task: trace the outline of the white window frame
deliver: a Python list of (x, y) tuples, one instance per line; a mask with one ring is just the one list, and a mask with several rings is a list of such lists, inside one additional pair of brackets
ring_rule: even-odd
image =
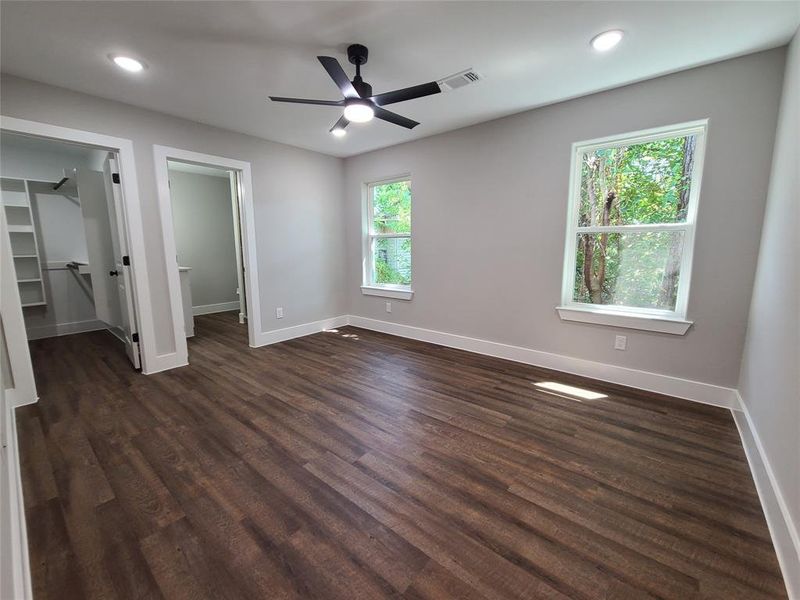
[(412, 230), (407, 234), (396, 234), (378, 233), (374, 232), (373, 187), (404, 181), (413, 181), (409, 172), (404, 174), (376, 180), (372, 180), (363, 184), (362, 219), (362, 270), (363, 274), (361, 290), (363, 295), (379, 296), (403, 300), (411, 300), (414, 294), (411, 285), (383, 284), (374, 283), (374, 244), (377, 239), (407, 238), (412, 241), (412, 283), (413, 281), (413, 183), (412, 187)]
[[(708, 127), (708, 119), (644, 130), (574, 143), (572, 149), (561, 305), (556, 308), (562, 320), (575, 321), (683, 335), (693, 323), (686, 320), (692, 270), (696, 223)], [(610, 148), (638, 144), (666, 138), (683, 137), (694, 134), (697, 139), (686, 221), (681, 223), (638, 225), (578, 227), (578, 220), (580, 207), (581, 167), (583, 154), (602, 148)], [(578, 233), (646, 232), (651, 231), (684, 231), (684, 241), (675, 311), (576, 302), (573, 298), (577, 250), (576, 241)]]

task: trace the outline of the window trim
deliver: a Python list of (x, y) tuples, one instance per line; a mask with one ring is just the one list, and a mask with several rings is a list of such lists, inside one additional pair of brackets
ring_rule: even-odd
[(374, 261), (373, 244), (376, 239), (391, 238), (407, 238), (412, 241), (412, 283), (413, 278), (413, 183), (412, 185), (412, 227), (408, 234), (385, 233), (381, 234), (373, 233), (373, 198), (372, 189), (376, 186), (405, 181), (412, 181), (411, 172), (368, 181), (362, 185), (362, 281), (361, 290), (364, 295), (380, 296), (404, 300), (412, 300), (414, 291), (410, 285), (386, 284), (374, 283)]
[[(561, 302), (557, 309), (561, 320), (585, 322), (604, 325), (634, 328), (683, 335), (693, 323), (686, 318), (691, 279), (698, 207), (701, 188), (709, 119), (703, 119), (694, 121), (626, 133), (573, 143), (571, 147), (571, 158)], [(697, 135), (694, 169), (685, 223), (667, 224), (578, 227), (580, 205), (581, 158), (584, 153), (603, 148), (611, 148), (642, 143), (672, 137), (682, 137), (689, 135)], [(577, 252), (575, 241), (579, 233), (600, 233), (620, 230), (633, 232), (681, 230), (685, 232), (676, 305), (674, 311), (575, 302), (573, 298), (575, 271)]]

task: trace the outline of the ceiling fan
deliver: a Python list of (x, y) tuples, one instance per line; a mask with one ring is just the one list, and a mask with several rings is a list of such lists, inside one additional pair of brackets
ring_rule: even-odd
[(410, 129), (418, 125), (418, 122), (382, 108), (384, 106), (442, 92), (436, 81), (375, 95), (372, 92), (372, 86), (363, 80), (360, 73), (361, 67), (368, 61), (368, 48), (359, 44), (354, 44), (347, 47), (348, 61), (356, 66), (356, 76), (351, 82), (337, 59), (329, 56), (317, 56), (320, 62), (344, 96), (343, 100), (335, 101), (280, 97), (270, 96), (271, 101), (330, 106), (344, 106), (344, 114), (329, 131), (335, 135), (344, 135), (346, 126), (351, 122), (368, 122), (374, 117)]

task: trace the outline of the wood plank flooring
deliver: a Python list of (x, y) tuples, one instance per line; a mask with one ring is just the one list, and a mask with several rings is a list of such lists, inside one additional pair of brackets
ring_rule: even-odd
[[(257, 349), (247, 348), (245, 328), (236, 323), (235, 312), (198, 317), (188, 367), (147, 377), (132, 371), (111, 335), (99, 331), (31, 343), (41, 402), (17, 411), (33, 583), (36, 598), (304, 598), (333, 599), (677, 598), (761, 599), (786, 597), (775, 554), (734, 424), (725, 410), (625, 389), (531, 367), (349, 327)], [(584, 402), (534, 387), (540, 381), (557, 381), (605, 393), (607, 398)]]

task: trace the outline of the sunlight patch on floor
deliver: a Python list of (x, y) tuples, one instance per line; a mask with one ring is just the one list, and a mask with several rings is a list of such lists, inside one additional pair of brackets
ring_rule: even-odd
[(348, 338), (356, 340), (360, 339), (358, 335), (353, 333), (342, 333), (337, 329), (325, 329), (322, 333), (331, 333), (338, 334), (344, 338)]
[(566, 394), (587, 400), (595, 400), (608, 397), (607, 395), (577, 387), (554, 382), (548, 381), (546, 382), (537, 382), (533, 384), (536, 386), (551, 391)]

